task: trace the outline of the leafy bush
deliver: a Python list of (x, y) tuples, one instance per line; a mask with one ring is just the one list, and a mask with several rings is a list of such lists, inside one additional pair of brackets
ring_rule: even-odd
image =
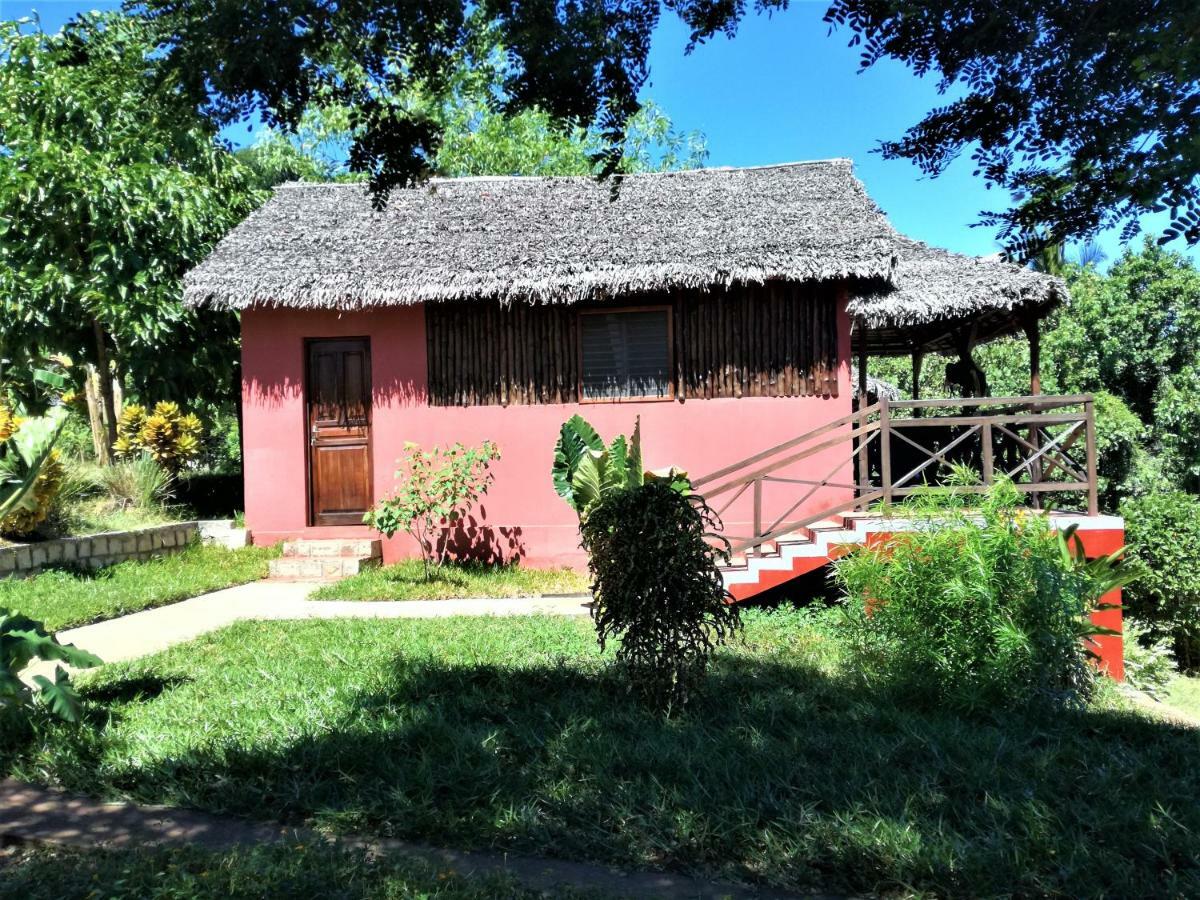
[(715, 515), (699, 496), (685, 496), (664, 480), (607, 492), (589, 507), (581, 525), (583, 544), (588, 553), (594, 599), (592, 613), (602, 651), (612, 637), (620, 640), (616, 658), (628, 671), (630, 682), (653, 706), (667, 712), (683, 704), (706, 670), (711, 653), (741, 626), (737, 607), (729, 601), (718, 566), (728, 555), (711, 544), (708, 537), (720, 527)]
[(1122, 499), (1135, 492), (1136, 473), (1139, 469), (1139, 455), (1145, 453), (1141, 443), (1145, 426), (1121, 399), (1109, 393), (1101, 391), (1095, 394), (1096, 440), (1099, 495), (1102, 509), (1116, 509)]
[(1164, 638), (1156, 639), (1150, 636), (1148, 627), (1127, 615), (1123, 622), (1125, 680), (1133, 687), (1157, 699), (1161, 698), (1177, 671), (1170, 642)]
[(136, 404), (127, 405), (118, 417), (117, 438), (114, 449), (119, 458), (126, 459), (146, 453), (171, 474), (178, 474), (182, 467), (199, 456), (201, 449), (202, 425), (198, 417), (190, 413), (185, 414), (175, 402), (158, 402), (149, 413), (144, 406)]
[(102, 491), (107, 494), (114, 507), (122, 509), (134, 508), (149, 509), (162, 505), (170, 498), (175, 479), (149, 455), (143, 455), (138, 457), (96, 469), (96, 480)]
[(868, 677), (877, 678), (914, 699), (971, 710), (999, 705), (1016, 706), (1047, 700), (1075, 703), (1088, 695), (1094, 678), (1084, 641), (1101, 632), (1087, 618), (1102, 595), (1131, 576), (1130, 568), (1114, 556), (1088, 563), (1074, 533), (1055, 534), (1044, 517), (1018, 508), (1019, 494), (1010, 482), (1000, 482), (983, 497), (978, 521), (961, 504), (961, 495), (950, 487), (908, 499), (901, 508), (915, 513), (940, 513), (934, 528), (895, 535), (877, 544), (859, 548), (834, 564), (835, 577), (846, 592), (847, 633), (860, 670)]
[(449, 530), (467, 515), (476, 502), (485, 494), (493, 478), (488, 470), (491, 462), (500, 459), (499, 449), (490, 441), (478, 447), (467, 447), (459, 443), (445, 449), (435, 447), (428, 452), (412, 442), (406, 444), (396, 472), (400, 485), (389, 497), (381, 501), (364, 516), (364, 522), (390, 538), (399, 531), (406, 531), (416, 540), (421, 550), (426, 578), (430, 577), (430, 564), (440, 565), (449, 557)]
[(1150, 640), (1167, 639), (1172, 643), (1179, 666), (1190, 671), (1200, 667), (1200, 499), (1181, 492), (1154, 494), (1128, 500), (1121, 506), (1130, 558), (1139, 566), (1139, 578), (1125, 593), (1123, 599), (1126, 612), (1144, 623)]
[(0, 712), (7, 714), (22, 713), (31, 708), (35, 697), (55, 715), (69, 721), (79, 721), (80, 700), (66, 672), (57, 665), (53, 681), (41, 675), (34, 676), (35, 691), (20, 680), (19, 674), (32, 659), (61, 661), (77, 668), (88, 668), (101, 664), (99, 658), (72, 645), (63, 645), (39, 623), (15, 612), (0, 607)]
[(643, 466), (640, 436), (640, 419), (636, 420), (632, 436), (628, 439), (623, 435), (616, 436), (608, 447), (590, 424), (577, 414), (563, 425), (555, 448), (552, 476), (556, 492), (582, 517), (590, 506), (608, 493), (639, 486), (648, 481), (664, 480), (681, 493), (686, 492), (690, 486), (684, 471), (673, 468), (648, 472)]

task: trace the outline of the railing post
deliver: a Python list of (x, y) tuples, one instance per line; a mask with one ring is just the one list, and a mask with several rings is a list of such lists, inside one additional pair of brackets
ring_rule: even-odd
[(761, 476), (754, 479), (753, 496), (753, 536), (756, 541), (762, 534), (762, 478)]
[(982, 478), (985, 485), (992, 485), (994, 480), (994, 468), (992, 422), (986, 420), (982, 423), (981, 436), (982, 446), (981, 450)]
[(1084, 408), (1086, 435), (1086, 460), (1088, 487), (1088, 514), (1094, 516), (1099, 514), (1097, 455), (1095, 418), (1094, 411), (1094, 401), (1090, 398), (1083, 403)]
[(890, 411), (888, 398), (882, 395), (879, 400), (880, 412), (879, 424), (880, 428), (881, 476), (882, 499), (885, 506), (890, 506), (892, 499), (892, 489), (890, 443)]

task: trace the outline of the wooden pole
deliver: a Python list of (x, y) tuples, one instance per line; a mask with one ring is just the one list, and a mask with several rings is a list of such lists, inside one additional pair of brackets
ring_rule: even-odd
[(1030, 314), (1025, 322), (1024, 327), (1029, 344), (1030, 360), (1030, 394), (1035, 396), (1042, 394), (1041, 383), (1040, 360), (1040, 341), (1039, 322), (1036, 314)]
[[(912, 385), (911, 395), (913, 400), (917, 400), (921, 399), (920, 383), (924, 356), (924, 352), (920, 346), (915, 346), (912, 351), (911, 357)], [(913, 411), (914, 417), (920, 417), (923, 412), (919, 407)]]
[[(1024, 329), (1029, 343), (1030, 363), (1030, 396), (1041, 395), (1040, 347), (1039, 321), (1036, 312), (1030, 312), (1024, 320)], [(1030, 443), (1035, 450), (1040, 449), (1040, 430), (1037, 425), (1037, 416), (1040, 408), (1035, 405), (1031, 409)], [(1041, 460), (1037, 459), (1030, 466), (1031, 481), (1036, 484), (1042, 481), (1042, 469)], [(1035, 507), (1040, 509), (1042, 505), (1042, 495), (1038, 492), (1032, 492), (1031, 498)]]
[[(865, 411), (868, 406), (867, 388), (868, 380), (868, 354), (866, 340), (865, 326), (861, 318), (859, 322), (860, 334), (860, 341), (858, 365), (858, 408), (860, 412), (860, 430), (865, 430), (867, 419)], [(860, 494), (865, 493), (869, 488), (869, 463), (867, 450), (868, 446), (864, 437), (860, 437), (856, 451), (858, 455), (858, 481)]]

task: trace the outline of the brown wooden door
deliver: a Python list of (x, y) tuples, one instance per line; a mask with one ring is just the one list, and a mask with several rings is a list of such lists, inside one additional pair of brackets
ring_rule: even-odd
[(368, 338), (308, 341), (307, 411), (309, 440), (310, 520), (313, 525), (338, 525), (361, 524), (363, 516), (372, 503), (370, 437), (371, 386), (370, 381), (370, 348)]

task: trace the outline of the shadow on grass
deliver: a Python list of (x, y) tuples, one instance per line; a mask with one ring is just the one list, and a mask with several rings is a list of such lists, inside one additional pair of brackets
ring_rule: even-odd
[(266, 749), (202, 744), (163, 760), (101, 766), (93, 739), (76, 732), (77, 748), (58, 747), (46, 772), (73, 790), (116, 789), (144, 802), (168, 803), (461, 847), (496, 847), (575, 859), (668, 868), (818, 890), (929, 892), (942, 895), (1017, 894), (1197, 895), (1200, 887), (1200, 740), (1197, 733), (1111, 709), (1039, 715), (1003, 713), (969, 719), (948, 712), (904, 710), (859, 685), (798, 661), (724, 654), (688, 713), (668, 720), (651, 715), (633, 701), (612, 669), (597, 665), (449, 665), (411, 656), (394, 659), (387, 690), (361, 693), (332, 728)]

